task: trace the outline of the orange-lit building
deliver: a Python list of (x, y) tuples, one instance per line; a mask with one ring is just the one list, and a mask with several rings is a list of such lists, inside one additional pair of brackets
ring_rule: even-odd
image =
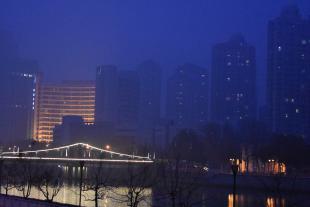
[(37, 110), (37, 121), (35, 126), (35, 140), (41, 142), (51, 142), (53, 139), (53, 130), (56, 125), (61, 124), (63, 116), (70, 115), (77, 115), (82, 117), (85, 123), (94, 124), (95, 98), (95, 84), (92, 82), (76, 82), (70, 81), (56, 84), (42, 84), (40, 91), (38, 105)]
[(240, 173), (251, 173), (255, 174), (268, 175), (285, 174), (286, 172), (286, 164), (273, 159), (266, 161), (250, 159), (244, 160), (246, 159), (230, 159), (231, 164), (234, 163), (238, 165), (239, 169), (238, 169)]

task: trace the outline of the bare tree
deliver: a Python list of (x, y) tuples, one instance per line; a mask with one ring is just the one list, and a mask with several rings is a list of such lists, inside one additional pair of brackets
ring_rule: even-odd
[[(104, 166), (102, 165), (104, 164), (100, 163), (97, 165), (91, 167), (93, 168), (88, 168), (90, 171), (84, 180), (82, 191), (85, 192), (83, 196), (86, 201), (94, 201), (95, 203), (95, 207), (98, 207), (98, 204), (99, 200), (102, 200), (106, 198), (108, 190), (109, 190), (108, 183), (110, 176), (110, 170), (108, 166)], [(86, 193), (90, 191), (94, 192), (94, 196), (90, 196)]]
[(164, 160), (159, 165), (161, 182), (159, 188), (162, 189), (162, 195), (158, 198), (168, 200), (170, 207), (189, 207), (194, 206), (200, 204), (204, 202), (206, 198), (202, 199), (198, 193), (201, 192), (203, 185), (201, 184), (199, 179), (202, 172), (202, 169), (191, 162), (185, 161), (178, 158), (180, 157), (175, 157), (174, 159)]
[(37, 181), (36, 182), (36, 186), (38, 189), (43, 195), (48, 202), (53, 202), (54, 199), (62, 188), (63, 186), (63, 173), (61, 169), (56, 166), (52, 165), (54, 166), (48, 166), (42, 167), (41, 171), (37, 173), (36, 177)]
[[(112, 192), (116, 194), (117, 195), (111, 199), (113, 199), (117, 201), (117, 202), (126, 203), (127, 206), (132, 207), (138, 207), (139, 204), (143, 202), (147, 202), (150, 197), (150, 192), (149, 192), (154, 183), (154, 177), (152, 173), (152, 166), (148, 164), (138, 165), (132, 163), (128, 163), (127, 170), (125, 174), (122, 174), (125, 188), (126, 189), (120, 192), (114, 191)], [(118, 186), (122, 188), (122, 184)]]
[(17, 185), (16, 187), (18, 191), (22, 192), (22, 194), (24, 198), (28, 198), (30, 195), (31, 191), (34, 186), (35, 182), (35, 174), (37, 169), (34, 164), (30, 161), (26, 161), (22, 160), (24, 161), (19, 162), (19, 164), (17, 167), (17, 176), (18, 174), (17, 181)]
[(5, 191), (5, 195), (8, 195), (8, 192), (16, 187), (16, 172), (15, 170), (16, 164), (14, 161), (9, 163), (4, 163), (3, 166), (1, 180), (2, 178), (2, 187), (3, 187)]

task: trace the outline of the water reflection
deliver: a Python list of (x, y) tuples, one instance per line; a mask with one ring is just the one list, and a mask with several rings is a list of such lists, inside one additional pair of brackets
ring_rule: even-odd
[[(242, 194), (237, 194), (235, 197), (235, 207), (239, 207), (256, 206), (275, 207), (286, 207), (286, 202), (285, 198), (281, 198), (270, 197), (264, 198), (264, 196), (261, 197), (257, 196), (254, 197), (254, 196)], [(227, 207), (234, 207), (233, 204), (233, 194), (228, 194), (228, 202)], [(265, 203), (264, 201), (265, 199)]]
[(283, 198), (279, 199), (281, 198), (276, 198), (268, 197), (266, 203), (266, 207), (286, 207), (286, 202), (284, 201), (287, 201)]
[[(283, 197), (279, 198), (275, 196), (267, 196), (262, 192), (243, 192), (236, 195), (236, 207), (289, 207), (293, 200), (304, 201), (298, 203), (297, 207), (306, 207), (310, 206), (308, 197), (304, 195), (284, 195)], [(233, 207), (233, 196), (231, 192), (221, 189), (214, 188), (201, 192), (197, 192), (203, 202), (192, 206), (197, 207)], [(116, 188), (110, 188), (105, 194), (102, 199), (99, 200), (99, 207), (128, 207), (125, 196), (128, 192), (128, 188), (124, 187), (120, 187)], [(79, 201), (79, 186), (71, 185), (66, 184), (55, 198), (56, 202), (78, 205)], [(150, 188), (145, 191), (145, 200), (139, 204), (139, 207), (149, 207), (153, 206), (170, 207), (169, 199), (167, 200), (158, 200), (156, 197), (156, 190)], [(88, 207), (94, 206), (94, 191), (86, 191), (88, 192), (83, 192), (82, 205)], [(32, 188), (30, 197), (43, 200), (45, 199), (41, 192), (36, 188)], [(10, 196), (11, 195), (23, 196), (21, 192), (15, 189), (9, 191)]]
[[(128, 192), (128, 188), (124, 187), (119, 187), (117, 188), (112, 188), (106, 192), (102, 199), (98, 200), (99, 207), (126, 207), (128, 206), (124, 198)], [(56, 202), (69, 204), (78, 205), (79, 203), (79, 187), (70, 185), (65, 185), (60, 191), (54, 200)], [(94, 191), (83, 192), (82, 202), (82, 206), (90, 207), (94, 206), (94, 201), (95, 195)], [(147, 207), (152, 206), (152, 190), (148, 188), (145, 192), (145, 200), (140, 203), (139, 207)], [(42, 194), (36, 187), (31, 190), (30, 198), (45, 200), (45, 198)], [(22, 197), (22, 193), (14, 188), (9, 191), (9, 195), (14, 195)]]

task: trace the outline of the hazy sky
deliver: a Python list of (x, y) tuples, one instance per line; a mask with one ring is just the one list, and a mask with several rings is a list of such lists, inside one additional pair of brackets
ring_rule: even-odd
[(0, 29), (11, 32), (19, 47), (20, 55), (23, 57), (38, 60), (41, 69), (48, 80), (67, 79), (94, 79), (94, 72), (97, 64), (116, 64), (122, 69), (131, 69), (145, 59), (153, 59), (161, 63), (165, 70), (172, 70), (179, 64), (189, 62), (210, 68), (210, 53), (212, 45), (218, 42), (226, 41), (232, 34), (239, 32), (244, 34), (245, 38), (257, 48), (258, 75), (259, 87), (263, 87), (266, 53), (266, 29), (268, 20), (278, 16), (282, 8), (289, 3), (296, 2), (304, 16), (310, 16), (310, 4), (309, 0), (166, 0), (30, 0), (0, 0)]

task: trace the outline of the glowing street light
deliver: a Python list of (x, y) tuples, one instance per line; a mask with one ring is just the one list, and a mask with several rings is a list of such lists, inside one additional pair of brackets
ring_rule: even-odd
[(106, 150), (110, 150), (111, 146), (110, 148), (110, 145), (106, 145), (105, 148)]
[(237, 159), (230, 159), (231, 164), (231, 168), (233, 175), (233, 207), (237, 206), (236, 205), (235, 202), (236, 198), (235, 200), (236, 194), (236, 180), (237, 174), (239, 170), (239, 160)]

